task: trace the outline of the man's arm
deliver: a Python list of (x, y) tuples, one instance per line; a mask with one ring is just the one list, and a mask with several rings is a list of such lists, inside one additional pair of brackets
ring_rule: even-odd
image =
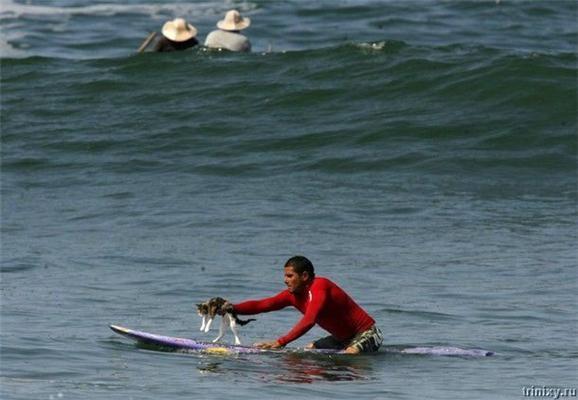
[(304, 315), (300, 321), (292, 328), (290, 332), (276, 340), (280, 347), (284, 346), (300, 337), (312, 328), (316, 323), (319, 314), (327, 302), (327, 290), (324, 288), (319, 288), (316, 290), (311, 292), (311, 300)]
[(252, 300), (233, 305), (234, 312), (239, 315), (251, 315), (278, 310), (291, 305), (290, 299), (290, 295), (286, 290), (272, 297), (260, 300)]

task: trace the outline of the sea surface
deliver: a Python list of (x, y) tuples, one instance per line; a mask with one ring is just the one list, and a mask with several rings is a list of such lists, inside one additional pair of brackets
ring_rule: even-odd
[[(523, 399), (529, 390), (578, 387), (577, 88), (578, 2), (571, 0), (537, 1), (424, 1), (322, 0), (316, 1), (0, 0), (1, 123), (0, 398), (7, 399), (379, 399)], [(385, 335), (384, 349), (373, 356), (253, 355), (224, 356), (164, 352), (141, 348), (109, 330), (109, 323), (166, 335), (211, 340), (218, 330), (203, 334), (193, 305), (216, 295), (237, 301), (267, 297), (283, 290), (283, 263), (295, 253), (310, 257), (318, 274), (338, 283), (375, 318)], [(231, 7), (253, 20), (246, 32), (254, 47), (249, 55), (195, 49), (174, 54), (135, 53), (146, 36), (179, 15), (198, 27), (200, 42)], [(240, 331), (245, 345), (285, 334), (301, 317), (296, 310), (263, 314)], [(401, 354), (397, 349), (437, 346), (491, 350), (496, 355), (483, 358)], [(326, 333), (317, 327), (289, 346), (298, 348)]]

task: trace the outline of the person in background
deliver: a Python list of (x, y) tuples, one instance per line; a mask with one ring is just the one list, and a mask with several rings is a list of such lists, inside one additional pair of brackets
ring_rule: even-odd
[(250, 26), (251, 22), (250, 18), (241, 16), (237, 10), (231, 10), (226, 13), (224, 20), (218, 21), (217, 26), (220, 29), (210, 32), (205, 41), (205, 46), (209, 48), (222, 49), (238, 52), (247, 52), (251, 51), (251, 44), (248, 38), (240, 33), (240, 31)]
[[(153, 49), (154, 52), (169, 52), (186, 50), (199, 44), (198, 40), (196, 38), (197, 30), (193, 25), (189, 24), (182, 18), (177, 18), (171, 21), (167, 21), (162, 28), (162, 35), (156, 43)], [(155, 31), (147, 37), (138, 50), (139, 53), (143, 52), (157, 35)]]
[(189, 24), (182, 18), (178, 18), (167, 22), (163, 25), (162, 32), (162, 37), (157, 42), (154, 48), (154, 51), (159, 52), (168, 52), (184, 50), (195, 46), (199, 44), (198, 40), (196, 38), (197, 30), (193, 25)]

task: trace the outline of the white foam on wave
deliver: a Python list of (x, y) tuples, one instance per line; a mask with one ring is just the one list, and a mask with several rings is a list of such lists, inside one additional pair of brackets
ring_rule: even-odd
[(3, 38), (0, 38), (0, 58), (24, 58), (29, 55), (24, 51), (25, 50), (15, 48)]
[(381, 42), (374, 42), (362, 43), (354, 44), (358, 47), (364, 50), (379, 51), (383, 50), (386, 46), (388, 44), (384, 41), (379, 41)]

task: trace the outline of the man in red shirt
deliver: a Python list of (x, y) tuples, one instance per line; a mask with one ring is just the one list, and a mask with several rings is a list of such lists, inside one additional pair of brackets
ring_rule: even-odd
[(241, 315), (250, 315), (278, 310), (290, 306), (297, 308), (303, 315), (302, 319), (285, 335), (276, 340), (256, 343), (257, 347), (268, 349), (280, 348), (302, 336), (317, 324), (332, 335), (309, 344), (307, 348), (327, 348), (340, 349), (347, 353), (354, 354), (362, 352), (376, 352), (384, 339), (381, 332), (375, 325), (374, 319), (368, 314), (344, 291), (329, 279), (315, 276), (313, 264), (304, 256), (296, 256), (289, 259), (284, 265), (284, 279), (287, 289), (272, 297), (260, 300), (250, 300), (232, 306), (235, 313)]

